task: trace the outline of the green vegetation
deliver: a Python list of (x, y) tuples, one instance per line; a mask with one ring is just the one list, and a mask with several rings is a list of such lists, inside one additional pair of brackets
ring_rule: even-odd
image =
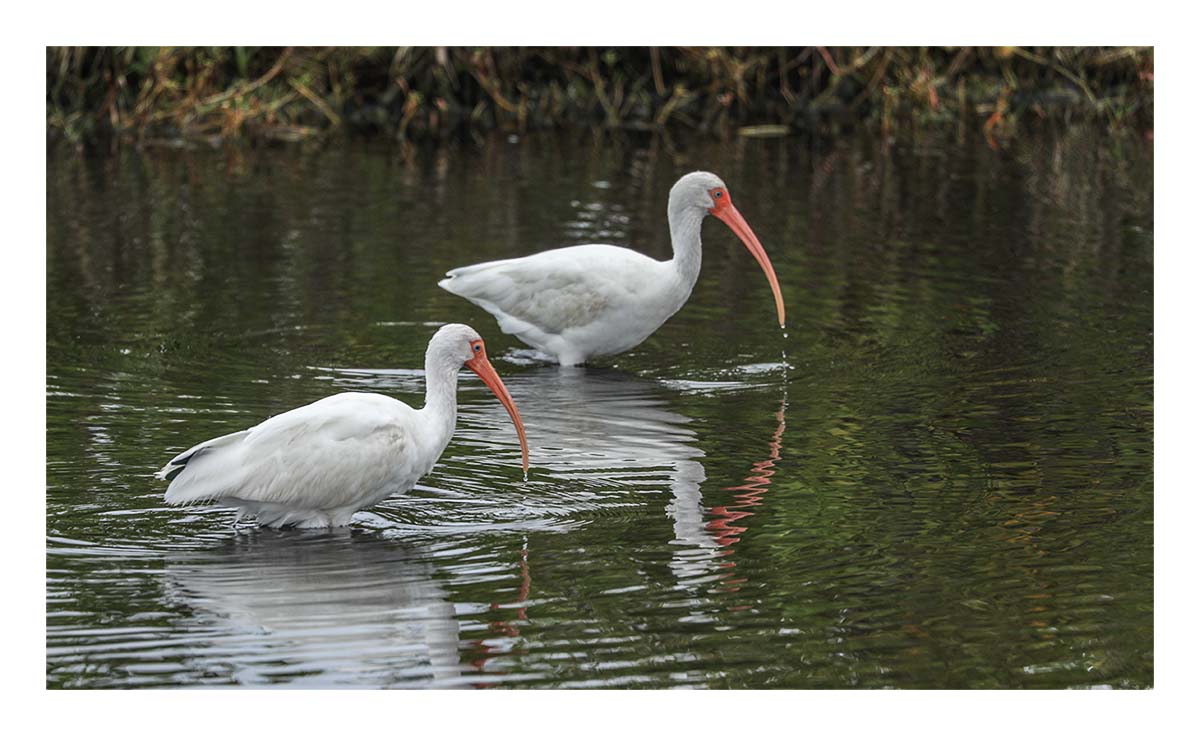
[(795, 130), (832, 131), (865, 123), (882, 129), (967, 123), (994, 140), (1011, 134), (1023, 124), (1050, 118), (1089, 118), (1116, 127), (1150, 132), (1153, 126), (1153, 48), (1138, 47), (1056, 47), (558, 48), (266, 48), (52, 47), (47, 49), (47, 121), (50, 135), (79, 145), (114, 136), (142, 141), (301, 140), (337, 130), (409, 140), (576, 125), (659, 130), (686, 128), (719, 135), (779, 135)]

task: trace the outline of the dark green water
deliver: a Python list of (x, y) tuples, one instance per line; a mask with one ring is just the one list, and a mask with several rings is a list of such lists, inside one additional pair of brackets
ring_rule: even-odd
[[(996, 152), (972, 139), (934, 138), (886, 146), (869, 139), (819, 145), (794, 139), (694, 143), (681, 153), (658, 141), (543, 136), (419, 153), (409, 162), (387, 147), (348, 145), (316, 150), (122, 152), (98, 158), (51, 150), (48, 169), (47, 438), (47, 684), (51, 687), (271, 686), (442, 687), (990, 688), (1147, 687), (1153, 684), (1152, 144), (1078, 131), (1033, 135)], [(476, 379), (462, 379), (459, 429), (437, 469), (409, 494), (359, 514), (353, 527), (325, 534), (233, 528), (230, 510), (166, 508), (152, 473), (179, 449), (340, 390), (376, 390), (419, 403), (423, 349), (437, 324), (462, 320), (479, 328), (529, 427), (533, 469), (525, 483), (508, 417)], [(600, 366), (573, 370), (526, 364), (486, 314), (434, 286), (447, 268), (567, 244), (611, 241), (667, 258), (666, 193), (677, 176), (698, 167), (718, 172), (774, 260), (791, 319), (786, 337), (774, 326), (772, 297), (753, 259), (718, 221), (705, 224), (704, 270), (688, 305), (645, 344)]]

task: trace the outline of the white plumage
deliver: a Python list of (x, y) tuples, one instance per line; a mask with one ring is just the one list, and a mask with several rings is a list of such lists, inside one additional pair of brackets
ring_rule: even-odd
[(591, 358), (621, 353), (642, 342), (685, 304), (698, 277), (701, 261), (700, 228), (705, 215), (714, 214), (733, 229), (763, 268), (774, 293), (780, 325), (784, 324), (784, 306), (775, 273), (759, 241), (733, 205), (723, 181), (709, 172), (694, 172), (681, 178), (671, 189), (667, 208), (674, 258), (661, 262), (626, 248), (596, 244), (555, 249), (526, 257), (489, 262), (450, 270), (438, 286), (484, 308), (497, 319), (500, 328), (565, 365), (579, 364)]
[(261, 526), (320, 527), (346, 525), (355, 512), (409, 489), (434, 466), (452, 436), (456, 419), (457, 373), (464, 365), (478, 374), (506, 407), (517, 429), (526, 469), (528, 457), (523, 424), (506, 388), (488, 361), (480, 335), (465, 325), (445, 325), (431, 339), (426, 355), (426, 403), (419, 411), (395, 399), (376, 393), (341, 393), (273, 417), (249, 429), (215, 438), (180, 453), (158, 472), (157, 477), (171, 481), (164, 498), (170, 505), (214, 501), (254, 516)]

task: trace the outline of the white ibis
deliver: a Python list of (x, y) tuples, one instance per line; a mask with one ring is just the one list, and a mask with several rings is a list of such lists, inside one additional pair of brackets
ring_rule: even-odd
[(482, 307), (496, 318), (502, 331), (511, 334), (566, 366), (582, 363), (590, 358), (615, 354), (639, 345), (687, 302), (701, 267), (701, 223), (709, 213), (722, 220), (735, 232), (761, 266), (773, 291), (780, 325), (784, 325), (785, 311), (778, 281), (765, 251), (744, 218), (733, 205), (723, 180), (710, 172), (694, 172), (680, 178), (669, 192), (668, 219), (674, 258), (661, 262), (626, 248), (597, 244), (560, 248), (525, 257), (489, 262), (450, 270), (438, 286)]
[(457, 410), (457, 375), (464, 365), (478, 375), (506, 408), (519, 435), (524, 469), (528, 470), (528, 449), (523, 423), (508, 390), (488, 360), (483, 340), (467, 325), (451, 324), (441, 327), (428, 344), (425, 361), (426, 393), (425, 406), (418, 411), (395, 399), (376, 393), (340, 393), (270, 418), (252, 428), (209, 440), (180, 453), (158, 472), (157, 478), (171, 481), (164, 498), (171, 505), (210, 501), (239, 509), (239, 517), (251, 513), (262, 526), (326, 527), (347, 525), (354, 512), (373, 505), (394, 494), (406, 492), (435, 465), (454, 432)]

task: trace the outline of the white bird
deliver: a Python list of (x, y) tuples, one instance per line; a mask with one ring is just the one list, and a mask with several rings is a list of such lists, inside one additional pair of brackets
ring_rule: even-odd
[(680, 178), (669, 192), (668, 219), (674, 257), (662, 262), (625, 248), (597, 243), (554, 249), (526, 257), (489, 262), (450, 270), (438, 286), (485, 309), (496, 318), (502, 331), (511, 334), (566, 366), (583, 363), (590, 358), (616, 354), (637, 346), (685, 304), (699, 275), (701, 263), (701, 224), (708, 213), (722, 220), (735, 232), (763, 269), (774, 294), (780, 327), (784, 325), (785, 311), (778, 281), (765, 251), (743, 217), (733, 205), (723, 180), (710, 172), (693, 172)]
[(418, 411), (395, 399), (376, 393), (339, 393), (270, 418), (252, 428), (209, 440), (180, 453), (157, 473), (158, 478), (171, 481), (164, 498), (171, 505), (210, 501), (239, 509), (239, 517), (251, 513), (262, 526), (326, 527), (347, 525), (355, 511), (374, 505), (394, 494), (406, 492), (433, 467), (448, 444), (457, 422), (457, 374), (464, 365), (478, 375), (506, 408), (519, 436), (524, 469), (528, 471), (528, 450), (524, 426), (509, 392), (488, 360), (483, 340), (467, 325), (451, 324), (441, 327), (428, 344), (425, 360), (426, 394), (424, 407)]

